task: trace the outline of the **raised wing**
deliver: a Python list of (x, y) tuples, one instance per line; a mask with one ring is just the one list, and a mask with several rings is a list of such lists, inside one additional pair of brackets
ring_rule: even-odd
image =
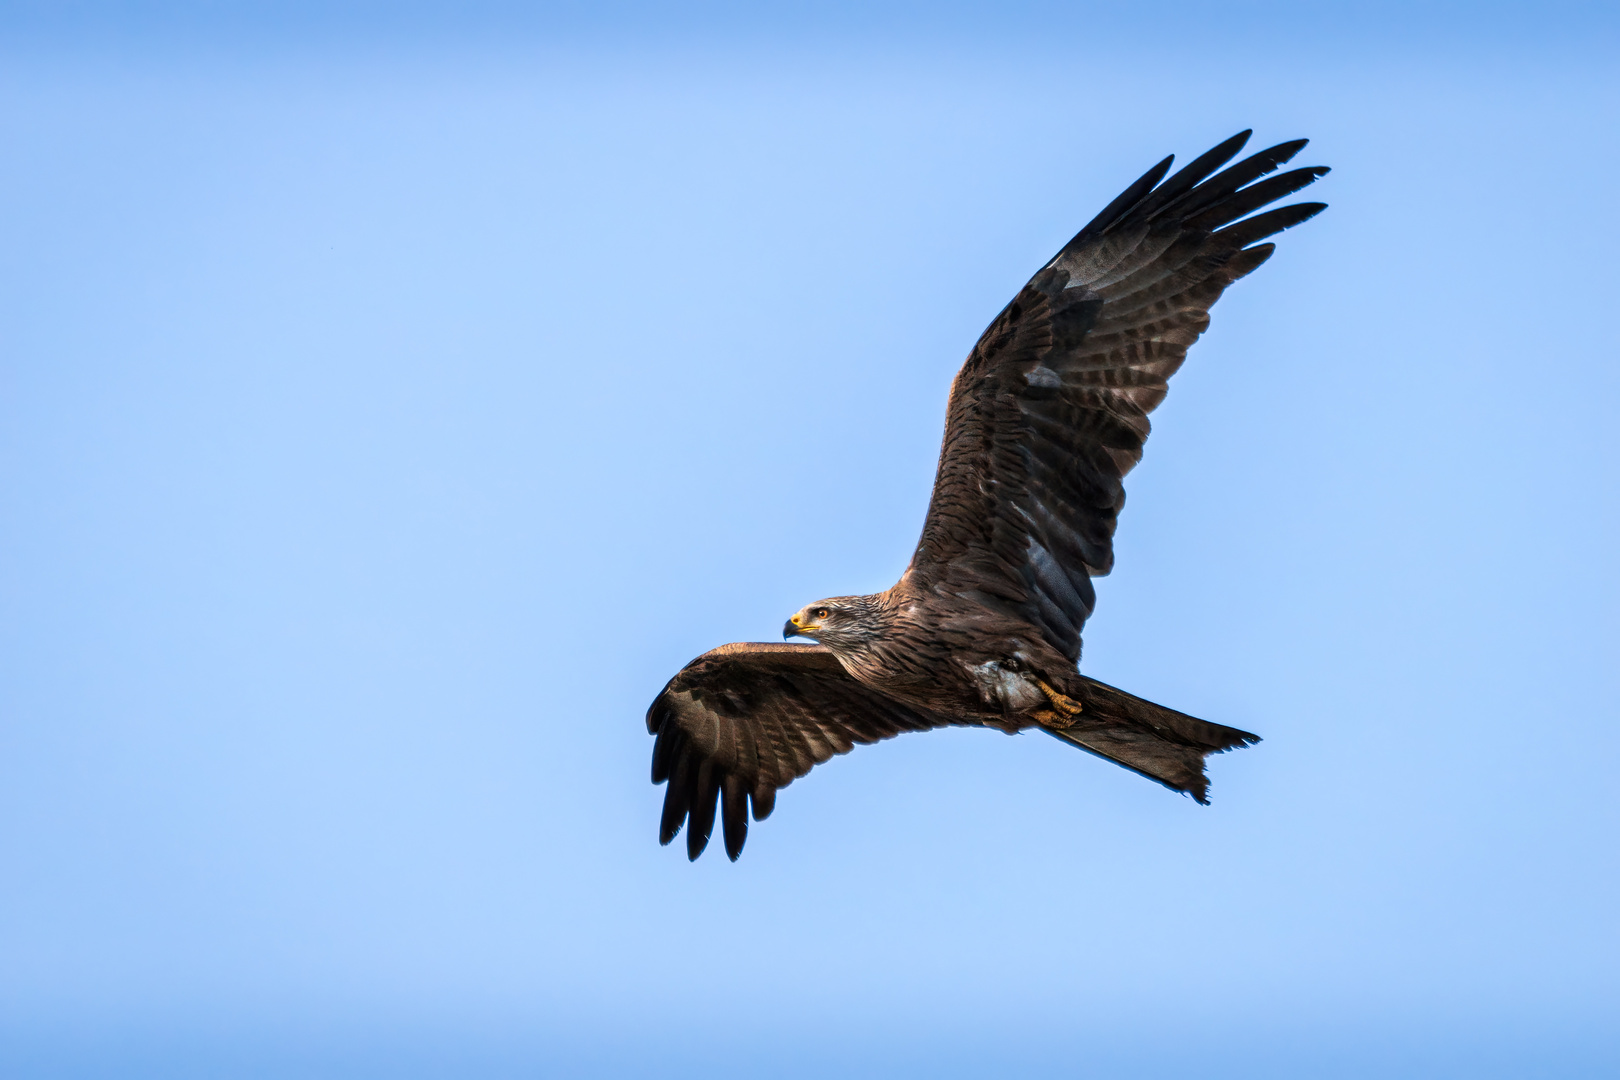
[(754, 819), (763, 820), (773, 810), (776, 791), (835, 755), (905, 732), (948, 726), (954, 721), (915, 710), (872, 692), (847, 675), (832, 653), (822, 646), (767, 643), (735, 643), (719, 647), (692, 661), (668, 683), (647, 712), (648, 731), (656, 736), (652, 761), (652, 782), (667, 782), (659, 840), (667, 846), (688, 819), (687, 852), (694, 861), (709, 842), (719, 797), (727, 855), (735, 862), (746, 839), (748, 803), (751, 799)]
[(1168, 382), (1208, 323), (1208, 311), (1227, 286), (1265, 262), (1275, 245), (1255, 243), (1316, 215), (1326, 204), (1304, 202), (1245, 217), (1326, 174), (1324, 167), (1297, 169), (1261, 180), (1307, 145), (1304, 139), (1269, 148), (1217, 173), (1246, 143), (1246, 131), (1211, 150), (1165, 181), (1172, 159), (1168, 157), (1119, 196), (1028, 283), (987, 329), (954, 380), (935, 488), (920, 542), (907, 573), (913, 582), (1019, 615), (1042, 629), (1052, 645), (1077, 662), (1083, 625), (1096, 601), (1090, 579), (1112, 569), (1112, 537), (1124, 499), (1122, 478), (1139, 460), (1150, 426), (1147, 416), (1164, 398)]

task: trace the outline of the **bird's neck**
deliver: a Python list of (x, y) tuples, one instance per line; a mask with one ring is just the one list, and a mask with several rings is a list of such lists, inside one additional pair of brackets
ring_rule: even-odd
[(887, 653), (894, 639), (896, 626), (901, 614), (892, 589), (885, 592), (861, 597), (861, 617), (859, 625), (853, 632), (822, 639), (822, 643), (833, 652), (851, 675), (863, 681), (876, 676), (888, 666)]

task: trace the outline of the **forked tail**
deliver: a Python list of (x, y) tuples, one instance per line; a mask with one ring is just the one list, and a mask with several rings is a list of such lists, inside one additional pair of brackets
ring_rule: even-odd
[(1208, 779), (1203, 768), (1207, 755), (1259, 743), (1258, 735), (1215, 724), (1160, 706), (1103, 683), (1081, 676), (1083, 713), (1069, 730), (1046, 729), (1050, 734), (1176, 790), (1191, 794), (1198, 803), (1207, 805)]

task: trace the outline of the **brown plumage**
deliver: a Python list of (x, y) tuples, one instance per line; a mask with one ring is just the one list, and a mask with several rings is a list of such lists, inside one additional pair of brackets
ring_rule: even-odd
[(1328, 172), (1319, 166), (1270, 175), (1306, 145), (1302, 139), (1267, 149), (1217, 173), (1248, 141), (1243, 131), (1169, 177), (1169, 157), (1124, 191), (1037, 273), (983, 333), (953, 382), (934, 492), (917, 549), (900, 582), (882, 594), (829, 598), (800, 610), (783, 633), (815, 638), (819, 645), (736, 643), (703, 654), (674, 677), (649, 708), (653, 783), (668, 782), (659, 841), (667, 845), (687, 823), (687, 851), (695, 860), (709, 841), (718, 802), (728, 856), (741, 854), (750, 803), (756, 821), (769, 816), (778, 790), (836, 754), (904, 732), (954, 725), (991, 726), (1013, 733), (1033, 726), (1207, 803), (1206, 755), (1258, 742), (1258, 736), (1175, 712), (1078, 674), (1082, 628), (1095, 603), (1090, 577), (1109, 573), (1124, 476), (1139, 461), (1153, 411), (1225, 288), (1266, 261), (1275, 245), (1257, 242), (1316, 215), (1325, 204), (1304, 202), (1246, 217)]

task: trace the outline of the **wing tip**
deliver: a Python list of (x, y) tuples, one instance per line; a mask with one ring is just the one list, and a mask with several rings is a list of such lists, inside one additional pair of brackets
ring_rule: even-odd
[(686, 838), (686, 849), (689, 862), (695, 862), (707, 848), (710, 838), (709, 834), (698, 829), (695, 823), (691, 823), (687, 829)]
[(1256, 734), (1238, 729), (1229, 729), (1235, 737), (1225, 745), (1214, 748), (1208, 753), (1225, 753), (1231, 751), (1248, 748), (1258, 744), (1263, 741), (1262, 737)]
[(657, 735), (668, 718), (670, 711), (664, 701), (668, 689), (667, 685), (649, 706), (645, 718), (648, 734)]
[(1222, 237), (1244, 248), (1310, 220), (1329, 207), (1326, 202), (1303, 202), (1278, 207), (1250, 217), (1245, 217), (1214, 232), (1213, 236)]

